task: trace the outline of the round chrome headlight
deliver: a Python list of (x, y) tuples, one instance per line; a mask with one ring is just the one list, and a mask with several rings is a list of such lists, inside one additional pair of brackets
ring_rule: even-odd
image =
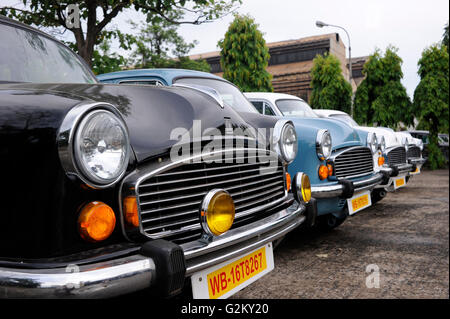
[(375, 153), (377, 151), (378, 147), (377, 137), (375, 133), (371, 132), (369, 132), (367, 138), (367, 145), (370, 149), (372, 153)]
[(386, 144), (385, 137), (383, 136), (381, 136), (379, 144), (379, 147), (382, 153), (384, 153), (386, 149)]
[(298, 140), (296, 131), (294, 125), (290, 122), (281, 120), (276, 123), (274, 128), (274, 132), (273, 141), (275, 144), (275, 148), (278, 154), (282, 157), (285, 162), (290, 163), (296, 158), (298, 151)]
[(332, 140), (331, 135), (328, 130), (324, 129), (322, 129), (318, 131), (316, 138), (316, 149), (317, 155), (320, 160), (324, 160), (328, 159), (331, 155), (332, 151)]
[(76, 165), (88, 184), (92, 184), (92, 186), (104, 186), (115, 182), (124, 174), (128, 163), (130, 150), (128, 134), (124, 123), (114, 114), (106, 110), (101, 109), (97, 109), (84, 116), (77, 128), (74, 140), (73, 149)]

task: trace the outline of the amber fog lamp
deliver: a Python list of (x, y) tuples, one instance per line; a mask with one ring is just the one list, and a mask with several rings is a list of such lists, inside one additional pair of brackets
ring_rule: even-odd
[(322, 180), (326, 179), (329, 175), (329, 171), (327, 166), (323, 165), (320, 165), (318, 173), (320, 179)]
[(85, 240), (91, 242), (97, 242), (102, 241), (106, 239), (111, 235), (114, 230), (116, 221), (115, 215), (113, 209), (109, 206), (102, 202), (93, 201), (89, 203), (83, 207), (78, 218), (78, 229), (81, 237)]
[(385, 162), (385, 160), (383, 156), (382, 156), (378, 158), (378, 166), (382, 166)]
[(218, 236), (228, 231), (231, 227), (233, 223), (235, 215), (235, 206), (232, 197), (224, 190), (217, 189), (209, 192), (205, 197), (202, 203), (200, 214), (201, 224), (204, 231), (209, 235)]
[(294, 198), (299, 202), (308, 203), (311, 199), (311, 186), (309, 176), (304, 173), (300, 172), (295, 175), (295, 176), (292, 183)]
[(289, 173), (286, 173), (286, 190), (289, 191), (290, 191), (291, 187), (291, 177)]
[(132, 226), (137, 227), (139, 226), (139, 219), (137, 202), (136, 197), (132, 196), (129, 196), (124, 199), (124, 205), (125, 219), (128, 224)]

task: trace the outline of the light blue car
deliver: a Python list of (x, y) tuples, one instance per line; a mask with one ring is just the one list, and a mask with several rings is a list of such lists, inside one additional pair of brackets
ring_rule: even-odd
[[(321, 229), (328, 230), (337, 227), (348, 217), (371, 205), (370, 193), (374, 187), (389, 178), (389, 169), (377, 168), (378, 141), (375, 134), (357, 130), (344, 123), (336, 121), (319, 118), (306, 103), (299, 109), (294, 108), (285, 115), (275, 106), (278, 98), (287, 103), (291, 100), (300, 99), (290, 95), (279, 95), (275, 93), (252, 93), (247, 96), (261, 113), (279, 118), (286, 117), (293, 122), (297, 130), (299, 154), (289, 166), (289, 174), (294, 177), (291, 185), (294, 190), (300, 183), (295, 177), (301, 178), (297, 172), (305, 172), (310, 178), (312, 195), (317, 203), (317, 222), (314, 215), (307, 224), (311, 225), (316, 222)], [(248, 112), (248, 105), (252, 105), (239, 90), (226, 90), (223, 82), (232, 83), (212, 74), (198, 71), (174, 69), (141, 69), (116, 72), (99, 75), (98, 79), (104, 83), (151, 85), (169, 86), (174, 85), (186, 85), (213, 88), (223, 101), (233, 107), (239, 112)], [(262, 112), (258, 104), (261, 100), (268, 106), (267, 110)]]

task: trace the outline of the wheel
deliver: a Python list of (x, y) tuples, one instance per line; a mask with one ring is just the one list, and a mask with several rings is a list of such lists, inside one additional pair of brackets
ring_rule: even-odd
[(371, 194), (371, 197), (372, 205), (376, 203), (382, 199), (386, 196), (386, 190), (382, 189), (374, 189)]
[(337, 217), (332, 214), (328, 214), (323, 216), (318, 216), (317, 223), (317, 225), (318, 229), (325, 232), (330, 231), (342, 224), (346, 219), (348, 215), (344, 215), (344, 217)]

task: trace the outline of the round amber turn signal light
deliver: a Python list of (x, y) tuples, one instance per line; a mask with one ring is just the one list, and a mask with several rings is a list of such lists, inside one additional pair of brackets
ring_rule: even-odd
[(378, 166), (382, 166), (385, 162), (385, 158), (382, 156), (378, 158)]
[(319, 178), (322, 180), (326, 179), (328, 177), (329, 171), (327, 167), (328, 166), (322, 165), (320, 165), (318, 175), (319, 173)]
[(102, 202), (95, 201), (89, 203), (83, 207), (78, 218), (78, 229), (81, 237), (85, 240), (91, 242), (97, 242), (102, 241), (108, 238), (112, 233), (114, 231), (116, 220), (114, 212), (111, 207)]

